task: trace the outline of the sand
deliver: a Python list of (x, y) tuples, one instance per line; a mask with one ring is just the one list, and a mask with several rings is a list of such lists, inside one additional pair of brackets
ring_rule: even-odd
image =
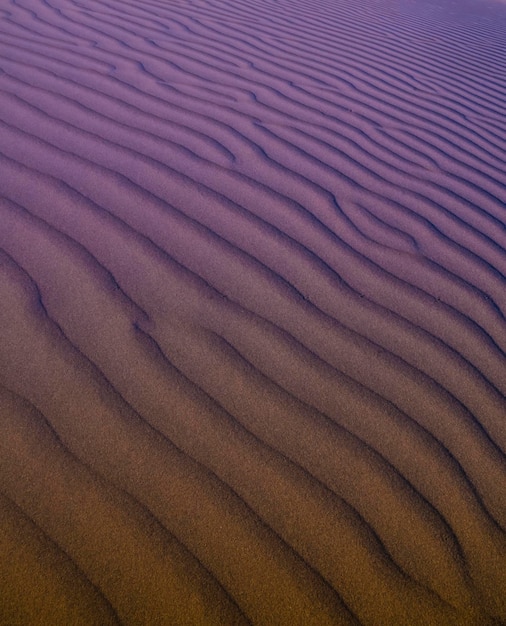
[(10, 0), (0, 10), (0, 624), (7, 626), (128, 625), (391, 626), (506, 625), (506, 78), (504, 68), (506, 4), (498, 1), (382, 2), (371, 0)]

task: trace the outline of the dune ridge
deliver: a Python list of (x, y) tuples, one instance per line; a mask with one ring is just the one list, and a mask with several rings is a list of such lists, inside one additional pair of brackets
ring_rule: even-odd
[(506, 623), (506, 278), (505, 78), (498, 70), (506, 27), (506, 8), (497, 1), (458, 7), (449, 2), (379, 5), (374, 2), (181, 0), (11, 0), (0, 13), (0, 594), (0, 624), (327, 624), (476, 626)]

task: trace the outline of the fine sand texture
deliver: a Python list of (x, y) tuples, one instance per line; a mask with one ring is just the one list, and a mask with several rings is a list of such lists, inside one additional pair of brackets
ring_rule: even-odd
[(5, 0), (0, 3), (0, 625), (5, 626), (230, 626), (489, 626), (506, 624), (506, 2), (486, 0)]

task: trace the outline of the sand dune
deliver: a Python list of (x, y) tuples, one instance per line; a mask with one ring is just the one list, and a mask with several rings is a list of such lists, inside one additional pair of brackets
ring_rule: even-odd
[(446, 625), (506, 624), (506, 171), (505, 83), (502, 65), (506, 12), (504, 3), (410, 3), (193, 0), (12, 0), (0, 10), (0, 624), (10, 625), (65, 624)]

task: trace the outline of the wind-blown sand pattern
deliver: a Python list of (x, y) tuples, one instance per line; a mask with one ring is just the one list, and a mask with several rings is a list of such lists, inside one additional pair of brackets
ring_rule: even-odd
[(0, 624), (10, 625), (352, 625), (481, 625), (506, 624), (506, 177), (505, 72), (506, 4), (498, 2), (392, 3), (344, 0), (11, 0), (2, 4), (0, 27)]

